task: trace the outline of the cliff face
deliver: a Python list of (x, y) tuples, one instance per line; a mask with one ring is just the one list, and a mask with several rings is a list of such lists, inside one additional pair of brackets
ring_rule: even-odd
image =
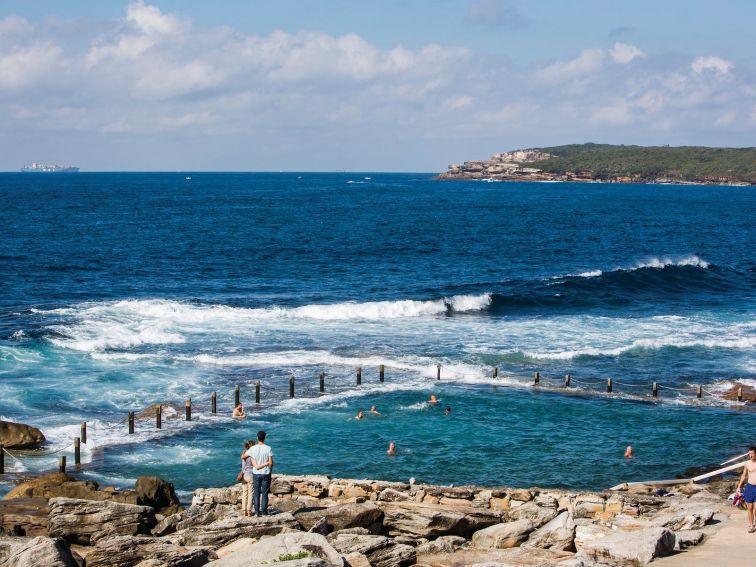
[(579, 145), (526, 149), (494, 154), (490, 159), (450, 164), (447, 171), (438, 175), (436, 179), (449, 180), (518, 181), (564, 181), (630, 183), (665, 183), (739, 185), (756, 185), (756, 173), (752, 172), (756, 157), (756, 150), (752, 148), (649, 147), (584, 144)]

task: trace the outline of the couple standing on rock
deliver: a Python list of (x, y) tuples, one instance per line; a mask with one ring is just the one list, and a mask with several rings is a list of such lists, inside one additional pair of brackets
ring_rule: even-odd
[(244, 443), (245, 450), (241, 453), (242, 465), (242, 470), (237, 478), (243, 484), (242, 497), (242, 509), (245, 516), (252, 516), (254, 507), (254, 516), (268, 515), (268, 497), (270, 488), (273, 462), (273, 456), (271, 447), (265, 444), (266, 431), (258, 431), (257, 435), (258, 443), (251, 440)]

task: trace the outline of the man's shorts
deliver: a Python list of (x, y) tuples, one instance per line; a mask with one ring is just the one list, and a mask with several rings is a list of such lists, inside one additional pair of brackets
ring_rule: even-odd
[(745, 502), (751, 504), (756, 502), (756, 485), (749, 484), (747, 483), (743, 492), (743, 498)]

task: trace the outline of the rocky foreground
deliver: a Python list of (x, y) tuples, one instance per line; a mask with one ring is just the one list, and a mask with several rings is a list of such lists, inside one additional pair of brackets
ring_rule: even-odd
[(703, 541), (724, 501), (720, 494), (700, 486), (684, 485), (672, 496), (659, 497), (641, 492), (586, 493), (558, 490), (429, 486), (377, 481), (332, 479), (325, 476), (275, 476), (271, 488), (271, 516), (245, 518), (240, 511), (241, 486), (195, 490), (190, 508), (182, 509), (171, 485), (155, 477), (140, 477), (134, 490), (101, 489), (95, 482), (77, 480), (64, 474), (50, 474), (19, 485), (0, 502), (0, 540), (0, 566), (173, 567), (234, 567), (278, 564), (289, 567), (399, 567), (407, 565), (552, 566), (637, 566)]

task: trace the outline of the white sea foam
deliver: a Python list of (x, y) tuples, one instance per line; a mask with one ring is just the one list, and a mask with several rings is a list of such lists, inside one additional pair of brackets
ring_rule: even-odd
[[(617, 267), (607, 271), (612, 272), (629, 272), (637, 270), (650, 268), (655, 269), (661, 269), (672, 266), (677, 266), (681, 267), (688, 266), (698, 267), (704, 269), (708, 269), (710, 264), (696, 255), (688, 255), (679, 257), (653, 257), (640, 261), (629, 267)], [(569, 275), (577, 275), (578, 277), (591, 278), (600, 276), (607, 272), (601, 269), (597, 269)]]

